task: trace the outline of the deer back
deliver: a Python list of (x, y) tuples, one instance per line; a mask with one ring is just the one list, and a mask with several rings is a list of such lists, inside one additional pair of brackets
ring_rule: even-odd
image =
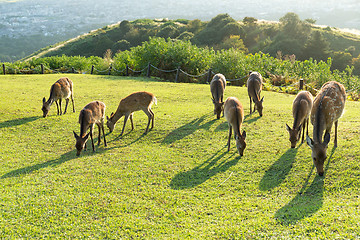
[(223, 112), (223, 104), (224, 106), (223, 98), (224, 92), (226, 85), (226, 81), (225, 76), (219, 73), (215, 75), (210, 83), (210, 88), (212, 96), (212, 100), (214, 105), (214, 114), (218, 116), (217, 117), (219, 120), (222, 110)]
[(84, 137), (86, 133), (87, 129), (88, 129), (95, 124), (99, 124), (97, 123), (103, 124), (105, 116), (105, 111), (106, 107), (104, 103), (99, 101), (93, 101), (88, 104), (80, 111), (79, 118), (79, 122), (81, 130), (80, 131), (80, 137)]
[(242, 105), (240, 101), (235, 97), (230, 97), (226, 99), (224, 106), (224, 114), (226, 119), (228, 123), (233, 129), (236, 141), (236, 143), (237, 149), (241, 157), (243, 154), (244, 150), (246, 146), (245, 137), (246, 139), (246, 134), (245, 130), (241, 135), (241, 128), (244, 118), (244, 110)]
[(262, 77), (260, 73), (256, 72), (251, 72), (247, 81), (247, 88), (249, 97), (253, 98), (255, 103), (259, 101), (260, 101), (260, 95), (262, 88)]
[(345, 104), (346, 96), (345, 89), (343, 85), (334, 81), (331, 81), (324, 84), (318, 94), (314, 100), (313, 107), (311, 113), (311, 122), (314, 126), (314, 130), (313, 137), (315, 142), (321, 142), (322, 133), (326, 130), (330, 132), (333, 123), (338, 120), (341, 116), (343, 112)]

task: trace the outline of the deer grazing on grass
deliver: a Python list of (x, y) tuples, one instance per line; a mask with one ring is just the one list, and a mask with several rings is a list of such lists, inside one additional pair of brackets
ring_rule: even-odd
[[(101, 129), (103, 133), (104, 145), (107, 146), (105, 137), (104, 128), (105, 111), (106, 107), (104, 103), (99, 101), (93, 101), (86, 105), (81, 111), (79, 115), (80, 131), (80, 135), (78, 135), (73, 131), (76, 142), (77, 155), (78, 157), (83, 149), (87, 150), (86, 149), (86, 143), (90, 134), (92, 145), (93, 152), (95, 152), (93, 137), (93, 132), (94, 124), (98, 125), (99, 130), (98, 145), (100, 145), (101, 139)], [(86, 133), (89, 128), (90, 132), (86, 134)]]
[(141, 110), (148, 116), (148, 122), (147, 127), (145, 133), (147, 133), (149, 129), (150, 122), (152, 122), (151, 129), (154, 127), (154, 114), (151, 109), (153, 103), (157, 104), (157, 99), (152, 93), (143, 91), (141, 92), (137, 92), (133, 93), (126, 97), (121, 100), (117, 109), (116, 112), (111, 114), (110, 118), (107, 116), (107, 125), (111, 133), (114, 130), (116, 122), (123, 116), (125, 116), (124, 121), (123, 127), (120, 136), (124, 133), (125, 126), (127, 121), (129, 117), (131, 122), (132, 130), (134, 129), (133, 120), (133, 112)]
[(224, 106), (223, 98), (224, 92), (226, 85), (226, 81), (225, 76), (219, 73), (213, 77), (213, 78), (210, 83), (210, 88), (212, 96), (212, 101), (214, 105), (214, 115), (217, 115), (217, 119), (220, 119), (221, 112), (223, 112), (223, 104)]
[(293, 102), (292, 108), (292, 112), (294, 120), (293, 122), (293, 126), (291, 129), (286, 123), (286, 128), (289, 133), (290, 137), (289, 139), (291, 143), (291, 148), (295, 148), (297, 141), (299, 141), (301, 134), (301, 128), (303, 132), (302, 135), (302, 143), (304, 142), (305, 130), (305, 126), (306, 128), (306, 135), (308, 135), (308, 133), (309, 117), (312, 109), (313, 103), (313, 97), (311, 93), (307, 91), (302, 91), (297, 94), (297, 95)]
[(258, 111), (260, 116), (262, 116), (263, 106), (263, 102), (264, 98), (263, 96), (260, 100), (260, 95), (262, 88), (262, 77), (260, 73), (256, 72), (250, 72), (250, 73), (249, 77), (247, 81), (247, 85), (248, 95), (250, 99), (250, 114), (252, 113), (252, 102), (254, 102), (254, 110), (253, 112)]
[(229, 127), (229, 135), (227, 144), (228, 148), (228, 152), (230, 149), (230, 141), (232, 133), (232, 129), (233, 129), (236, 142), (236, 146), (239, 154), (243, 156), (244, 149), (246, 148), (246, 144), (245, 140), (246, 136), (246, 132), (244, 130), (242, 134), (241, 133), (241, 127), (244, 117), (244, 112), (243, 107), (239, 100), (235, 97), (230, 97), (226, 99), (224, 106), (224, 115), (228, 123)]
[[(345, 104), (346, 96), (345, 89), (343, 85), (335, 81), (331, 81), (324, 84), (318, 94), (314, 100), (313, 107), (311, 113), (311, 122), (313, 126), (313, 140), (307, 135), (307, 144), (311, 147), (312, 151), (312, 158), (318, 174), (323, 177), (324, 171), (323, 166), (325, 161), (327, 157), (326, 153), (328, 144), (330, 141), (330, 134), (333, 123), (335, 123), (335, 128), (334, 147), (337, 147), (337, 136), (338, 120), (341, 116), (343, 112)], [(324, 138), (323, 136), (324, 130), (325, 131)]]
[(65, 99), (66, 101), (65, 109), (64, 114), (66, 113), (68, 105), (69, 99), (70, 97), (72, 101), (73, 111), (74, 112), (75, 112), (73, 96), (73, 84), (71, 80), (65, 77), (61, 78), (52, 85), (50, 91), (50, 96), (47, 102), (44, 96), (43, 101), (43, 105), (42, 109), (43, 113), (43, 117), (46, 117), (50, 109), (50, 107), (55, 101), (57, 108), (57, 114), (60, 115), (62, 114), (61, 103), (62, 99)]

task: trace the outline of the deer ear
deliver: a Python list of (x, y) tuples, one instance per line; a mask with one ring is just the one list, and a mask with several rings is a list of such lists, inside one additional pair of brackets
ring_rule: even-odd
[(300, 124), (297, 130), (300, 131), (301, 131), (302, 124)]
[(221, 106), (225, 105), (224, 104), (224, 102), (221, 102)]
[(312, 139), (307, 135), (306, 139), (307, 143), (312, 150), (314, 143)]
[(326, 145), (324, 146), (328, 145), (329, 141), (330, 143), (330, 134), (328, 133), (327, 132), (324, 136), (324, 142), (322, 142)]
[(242, 136), (245, 140), (246, 136), (246, 131), (244, 130), (242, 134)]
[(43, 101), (44, 104), (46, 101), (45, 96), (42, 101)]
[(289, 124), (286, 124), (286, 128), (289, 133), (291, 129), (288, 125)]
[(107, 116), (106, 117), (106, 118), (109, 122), (109, 117)]
[(77, 140), (79, 137), (75, 132), (74, 130), (73, 132), (74, 136)]
[(89, 131), (89, 133), (85, 135), (84, 140), (86, 142), (88, 140), (90, 133)]
[(263, 102), (264, 98), (264, 95), (260, 101)]

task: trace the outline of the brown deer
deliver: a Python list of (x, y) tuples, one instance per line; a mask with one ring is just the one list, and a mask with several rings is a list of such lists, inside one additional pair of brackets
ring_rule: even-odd
[(226, 85), (226, 81), (225, 76), (219, 73), (213, 77), (213, 78), (210, 83), (210, 88), (212, 96), (212, 101), (214, 105), (214, 115), (217, 115), (217, 119), (220, 119), (221, 112), (223, 112), (223, 104), (224, 106), (223, 98), (224, 92)]
[[(326, 153), (328, 144), (330, 140), (330, 134), (333, 123), (335, 123), (335, 128), (334, 147), (337, 147), (337, 136), (338, 120), (341, 116), (343, 112), (345, 104), (346, 96), (345, 89), (343, 85), (335, 81), (331, 81), (324, 84), (318, 94), (314, 100), (313, 107), (311, 113), (311, 122), (313, 126), (313, 140), (307, 135), (307, 144), (311, 147), (312, 151), (312, 158), (318, 174), (323, 177), (324, 171), (323, 166), (325, 161), (327, 157)], [(322, 137), (325, 130), (325, 133), (322, 142)]]
[(264, 98), (263, 96), (260, 100), (260, 95), (262, 88), (262, 77), (260, 73), (256, 72), (250, 72), (248, 77), (247, 84), (248, 95), (250, 99), (250, 114), (252, 113), (252, 102), (254, 102), (254, 110), (253, 112), (258, 111), (260, 116), (262, 116), (263, 106), (263, 102)]
[[(107, 146), (105, 137), (104, 128), (105, 111), (106, 107), (104, 103), (99, 101), (93, 101), (88, 104), (81, 110), (79, 115), (80, 131), (80, 137), (73, 131), (76, 142), (77, 156), (79, 156), (83, 148), (86, 150), (86, 143), (90, 134), (92, 145), (93, 152), (95, 152), (93, 137), (93, 132), (94, 124), (98, 125), (99, 130), (98, 145), (100, 145), (101, 139), (101, 129), (103, 133), (104, 145)], [(86, 133), (89, 128), (90, 132), (86, 134)]]
[(117, 109), (115, 113), (111, 113), (111, 117), (107, 117), (107, 125), (111, 133), (114, 130), (116, 122), (123, 116), (125, 116), (124, 121), (123, 127), (120, 136), (124, 133), (125, 126), (127, 121), (129, 117), (131, 122), (132, 130), (134, 129), (133, 120), (133, 112), (141, 110), (148, 116), (148, 122), (147, 127), (145, 133), (147, 133), (149, 129), (150, 122), (152, 122), (151, 129), (154, 127), (154, 114), (151, 109), (153, 103), (157, 104), (157, 99), (152, 93), (143, 91), (141, 92), (137, 92), (133, 93), (126, 97), (121, 100)]
[(300, 138), (301, 134), (301, 128), (303, 132), (302, 135), (302, 143), (304, 142), (305, 130), (305, 126), (306, 128), (306, 135), (308, 135), (308, 132), (309, 118), (313, 104), (313, 97), (311, 93), (307, 91), (302, 91), (298, 93), (293, 102), (292, 108), (292, 112), (294, 120), (293, 122), (293, 126), (291, 129), (286, 123), (286, 128), (290, 135), (289, 139), (291, 143), (291, 148), (295, 148), (296, 145)]
[(226, 99), (224, 106), (224, 115), (228, 123), (229, 127), (229, 135), (227, 144), (228, 148), (228, 152), (230, 149), (230, 141), (232, 133), (232, 129), (233, 129), (236, 142), (236, 146), (239, 154), (243, 156), (244, 149), (246, 148), (246, 144), (245, 140), (246, 136), (246, 132), (244, 130), (242, 134), (240, 133), (242, 123), (244, 118), (244, 112), (243, 107), (239, 100), (235, 97), (230, 97)]
[[(46, 117), (50, 109), (50, 107), (55, 101), (57, 108), (57, 115), (61, 115), (62, 114), (61, 103), (62, 99), (65, 99), (66, 101), (65, 109), (64, 114), (66, 113), (68, 105), (69, 99), (70, 97), (72, 101), (73, 111), (74, 112), (75, 112), (73, 96), (73, 85), (72, 81), (68, 78), (66, 77), (62, 77), (64, 78), (61, 78), (52, 85), (50, 91), (50, 96), (47, 102), (44, 96), (43, 101), (43, 105), (42, 109), (43, 113), (43, 117)], [(59, 100), (59, 105), (58, 103)]]

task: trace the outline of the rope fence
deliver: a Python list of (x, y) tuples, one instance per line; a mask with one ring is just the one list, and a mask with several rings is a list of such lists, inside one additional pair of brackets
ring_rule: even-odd
[[(90, 74), (104, 74), (111, 75), (112, 70), (118, 74), (122, 74), (126, 76), (130, 76), (130, 71), (134, 74), (140, 74), (145, 73), (147, 77), (151, 77), (151, 69), (154, 69), (162, 73), (175, 73), (175, 82), (180, 82), (180, 73), (187, 77), (194, 78), (200, 78), (206, 76), (206, 83), (209, 83), (211, 81), (211, 77), (216, 74), (211, 68), (207, 71), (203, 73), (195, 75), (186, 72), (180, 68), (167, 70), (161, 69), (155, 66), (150, 63), (147, 64), (149, 65), (140, 70), (136, 70), (131, 68), (127, 65), (124, 69), (117, 69), (111, 65), (106, 69), (98, 69), (93, 65), (91, 66), (91, 70)], [(87, 71), (75, 70), (75, 67), (67, 68), (52, 69), (42, 64), (31, 69), (15, 69), (5, 65), (6, 64), (2, 64), (2, 70), (3, 74), (33, 74), (56, 73), (66, 73), (85, 74), (89, 73)], [(293, 91), (295, 86), (297, 90), (310, 90), (314, 94), (318, 92), (319, 90), (305, 83), (303, 78), (298, 81), (289, 85), (277, 86), (270, 83), (266, 83), (267, 86), (273, 89), (277, 88), (280, 92), (289, 92), (288, 90), (292, 88)], [(226, 79), (226, 81), (230, 83), (240, 81), (241, 81), (249, 76), (247, 75), (241, 77), (233, 79)], [(360, 86), (358, 86), (352, 89), (346, 90), (347, 94), (355, 92), (359, 90)]]

